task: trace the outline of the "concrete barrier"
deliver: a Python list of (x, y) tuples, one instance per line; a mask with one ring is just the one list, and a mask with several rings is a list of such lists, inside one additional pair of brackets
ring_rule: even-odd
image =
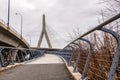
[(78, 72), (73, 72), (73, 68), (74, 70), (73, 66), (68, 66), (67, 63), (63, 57), (59, 56), (64, 62), (67, 69), (71, 75), (75, 80), (80, 80), (81, 76), (82, 75)]
[(15, 63), (14, 65), (10, 65), (5, 67), (0, 67), (0, 72), (13, 68), (17, 66), (21, 65), (21, 63)]

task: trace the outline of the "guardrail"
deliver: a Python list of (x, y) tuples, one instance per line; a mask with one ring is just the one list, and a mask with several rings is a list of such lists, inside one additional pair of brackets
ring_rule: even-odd
[(14, 63), (20, 63), (25, 61), (30, 60), (34, 58), (43, 56), (44, 55), (44, 51), (40, 50), (31, 49), (21, 48), (7, 47), (0, 47), (0, 63), (1, 67), (5, 67), (9, 65), (14, 65)]
[[(110, 25), (113, 21), (118, 20), (120, 17), (120, 13), (102, 23), (89, 31), (85, 33), (73, 41), (69, 43), (66, 47), (64, 47), (62, 51), (59, 52), (62, 54), (64, 52), (63, 56), (66, 60), (65, 55), (67, 53), (63, 51), (68, 50), (72, 50), (70, 54), (72, 55), (68, 57), (70, 58), (68, 60), (67, 58), (68, 65), (72, 65), (71, 64), (72, 61), (76, 62), (74, 64), (74, 72), (75, 72), (79, 71), (82, 75), (83, 76), (79, 79), (83, 80), (87, 78), (87, 77), (91, 80), (114, 80), (112, 79), (119, 80), (120, 78), (120, 71), (119, 73), (120, 69), (120, 37), (118, 33), (119, 32), (116, 32), (112, 30), (105, 27), (107, 25), (111, 26)], [(97, 50), (93, 48), (93, 44), (95, 43), (91, 43), (91, 41), (84, 38), (88, 35), (93, 32), (95, 32), (96, 31), (101, 31), (105, 33), (110, 34), (115, 38), (117, 45), (116, 51), (113, 55), (111, 60), (107, 60), (103, 59), (104, 60), (98, 63), (98, 61), (101, 61), (97, 59), (98, 57), (96, 56), (101, 56), (102, 54), (102, 56), (106, 54), (105, 58), (108, 58), (106, 53), (95, 53), (96, 51)], [(82, 49), (82, 45), (81, 45), (78, 43), (82, 41), (86, 41), (84, 42), (88, 43), (89, 47), (89, 51), (85, 51)], [(107, 65), (108, 63), (110, 67), (106, 66), (106, 61), (108, 62)], [(79, 51), (75, 52), (77, 48), (77, 50)], [(79, 47), (75, 47), (75, 45), (77, 46)], [(118, 27), (120, 26), (118, 25), (117, 25)], [(76, 53), (78, 54), (75, 54)]]

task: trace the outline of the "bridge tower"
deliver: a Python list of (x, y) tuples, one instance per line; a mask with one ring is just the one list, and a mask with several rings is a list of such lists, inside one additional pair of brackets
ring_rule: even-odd
[(40, 48), (42, 41), (44, 34), (49, 48), (52, 48), (52, 46), (47, 32), (46, 27), (45, 19), (45, 15), (43, 13), (43, 21), (42, 26), (42, 30), (38, 43), (37, 47)]

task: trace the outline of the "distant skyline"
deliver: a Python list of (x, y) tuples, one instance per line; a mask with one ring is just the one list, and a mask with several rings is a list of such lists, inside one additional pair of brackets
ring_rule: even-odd
[[(11, 0), (11, 4), (10, 19), (10, 26), (11, 26), (20, 33), (20, 17), (15, 15), (16, 11), (17, 13), (21, 13), (23, 16), (23, 36), (30, 44), (30, 36), (31, 38), (31, 46), (32, 46), (36, 47), (38, 42), (39, 37), (41, 32), (42, 26), (42, 15), (45, 14), (46, 16), (46, 22), (48, 29), (47, 29), (50, 34), (50, 38), (54, 48), (62, 48), (68, 44), (68, 39), (70, 39), (68, 33), (72, 33), (74, 28), (79, 28), (81, 33), (83, 33), (87, 31), (89, 29), (95, 27), (98, 23), (97, 19), (98, 19), (100, 11), (105, 7), (105, 4), (99, 4), (100, 0), (61, 0)], [(0, 0), (0, 19), (4, 20), (7, 24), (7, 8), (8, 0)], [(42, 47), (47, 47), (46, 41), (44, 40), (43, 39)]]

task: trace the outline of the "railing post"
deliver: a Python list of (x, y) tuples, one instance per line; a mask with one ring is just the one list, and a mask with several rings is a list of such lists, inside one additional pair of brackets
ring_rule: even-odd
[(26, 50), (24, 50), (25, 56), (25, 61), (29, 59), (26, 58), (28, 57), (27, 54)]
[(16, 56), (18, 60), (19, 64), (21, 62), (18, 54), (18, 49), (17, 52)]
[(78, 72), (78, 63), (80, 59), (80, 54), (81, 56), (82, 49), (80, 45), (76, 43), (73, 43), (73, 44), (78, 46), (79, 48), (78, 56), (76, 60), (76, 63), (74, 64), (74, 68), (73, 72)]
[(1, 66), (4, 67), (6, 66), (4, 57), (2, 53), (3, 48), (0, 48), (0, 54), (1, 62)]
[(74, 48), (71, 46), (67, 46), (70, 47), (72, 50), (72, 54), (68, 63), (68, 66), (72, 65), (71, 64), (72, 59), (73, 59), (75, 49), (74, 51)]
[(115, 32), (109, 29), (103, 28), (100, 29), (100, 30), (111, 34), (116, 40), (118, 45), (116, 50), (116, 54), (115, 52), (114, 56), (111, 67), (110, 66), (110, 71), (108, 75), (108, 80), (113, 80), (115, 74), (116, 68), (117, 67), (120, 56), (120, 36)]
[(93, 51), (93, 47), (90, 41), (83, 38), (79, 39), (86, 42), (89, 44), (90, 48), (86, 62), (84, 68), (81, 79), (84, 80), (85, 79), (88, 68), (88, 67), (91, 57)]
[(24, 54), (23, 56), (22, 50), (20, 50), (23, 62), (25, 61)]
[(66, 60), (67, 64), (69, 64), (69, 60), (67, 54), (68, 53), (67, 50), (68, 52), (67, 48), (69, 47), (64, 48), (61, 52), (60, 50), (60, 54), (58, 55), (60, 55)]
[(29, 50), (30, 55), (30, 59), (34, 58), (33, 57), (32, 50)]
[(12, 49), (9, 50), (9, 54), (11, 61), (10, 59), (11, 62), (13, 66), (14, 64), (14, 62), (12, 54)]
[(35, 57), (34, 50), (30, 51), (32, 52), (32, 59)]

